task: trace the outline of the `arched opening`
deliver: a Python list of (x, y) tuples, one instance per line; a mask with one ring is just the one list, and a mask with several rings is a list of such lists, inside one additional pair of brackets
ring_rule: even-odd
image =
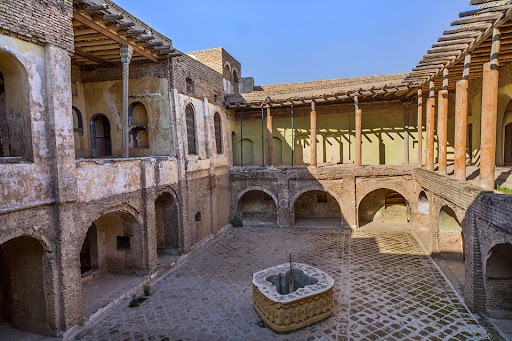
[(195, 124), (195, 112), (193, 107), (190, 103), (186, 107), (185, 112), (186, 118), (187, 136), (187, 140), (188, 154), (191, 155), (196, 155), (197, 153), (196, 131)]
[(0, 51), (0, 157), (25, 157), (32, 160), (31, 116), (30, 110), (28, 106), (29, 101), (28, 98), (29, 93), (28, 78), (27, 72), (20, 62), (12, 55), (4, 51)]
[(323, 150), (323, 162), (331, 164), (338, 164), (342, 163), (343, 157), (343, 150), (342, 146), (341, 137), (333, 133), (328, 134), (324, 135), (323, 142), (324, 143)]
[(295, 137), (294, 146), (294, 164), (299, 165), (304, 165), (310, 163), (310, 140), (309, 136), (303, 135), (299, 135)]
[(244, 225), (277, 225), (277, 205), (271, 195), (263, 191), (257, 190), (252, 190), (245, 193), (239, 200), (239, 212), (243, 221)]
[(95, 114), (91, 119), (91, 120), (92, 157), (104, 157), (112, 155), (111, 141), (110, 128), (110, 123), (108, 119), (105, 115), (101, 114)]
[[(123, 211), (107, 213), (94, 220), (88, 230), (80, 250), (80, 263), (82, 274), (82, 289), (84, 317), (87, 318), (106, 302), (128, 290), (133, 286), (140, 282), (139, 271), (144, 270), (143, 241), (143, 230), (141, 224), (130, 214)], [(108, 290), (98, 290), (98, 287), (108, 288)]]
[(380, 223), (398, 224), (409, 223), (409, 213), (407, 200), (399, 193), (390, 189), (378, 189), (367, 194), (361, 201), (358, 208), (358, 216), (359, 226), (361, 227), (373, 222)]
[(340, 206), (337, 200), (330, 194), (324, 191), (313, 190), (301, 194), (294, 203), (294, 207), (295, 227), (340, 227), (347, 224), (346, 223), (342, 216)]
[(180, 245), (178, 211), (177, 204), (173, 196), (169, 193), (163, 193), (156, 199), (155, 204), (156, 229), (157, 241), (158, 255), (178, 255), (180, 250), (179, 245)]
[(222, 122), (219, 113), (215, 112), (214, 117), (214, 130), (215, 136), (216, 150), (217, 154), (223, 154), (223, 141), (222, 126)]
[(242, 165), (245, 166), (250, 166), (255, 164), (254, 157), (254, 149), (253, 142), (249, 139), (242, 139), (241, 142), (241, 157), (240, 155)]
[(233, 92), (234, 94), (238, 94), (239, 92), (239, 81), (238, 72), (235, 70), (233, 70)]
[(48, 335), (52, 332), (48, 322), (48, 317), (45, 287), (47, 281), (45, 271), (46, 267), (44, 263), (44, 250), (40, 242), (30, 237), (22, 236), (6, 242), (0, 246), (0, 325), (4, 322), (11, 324), (14, 328), (35, 333)]
[(464, 261), (464, 253), (462, 229), (455, 212), (449, 206), (443, 206), (439, 213), (439, 240), (438, 244), (441, 257), (446, 259), (450, 259)]
[(418, 201), (418, 213), (422, 214), (423, 215), (428, 215), (429, 213), (430, 206), (429, 201), (425, 192), (423, 191), (422, 191), (419, 196)]
[(148, 129), (148, 117), (146, 107), (140, 102), (135, 102), (129, 105), (128, 115), (130, 130), (129, 134), (130, 138), (130, 147), (137, 149), (145, 149), (149, 148)]
[(486, 261), (485, 278), (486, 286), (487, 308), (493, 316), (512, 318), (512, 244), (506, 243), (494, 245), (490, 250)]

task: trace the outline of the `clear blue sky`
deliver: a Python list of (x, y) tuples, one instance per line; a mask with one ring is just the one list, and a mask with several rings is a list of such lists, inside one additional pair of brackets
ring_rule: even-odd
[(325, 0), (321, 1), (301, 0), (240, 0), (236, 1), (216, 0), (177, 1), (173, 0), (114, 0), (121, 6), (172, 40), (175, 47), (185, 52), (218, 47), (223, 47), (242, 63), (242, 76), (253, 76), (257, 85), (406, 72), (410, 71), (453, 20), (457, 19), (459, 12), (470, 9), (469, 0), (395, 0), (391, 1), (373, 0)]

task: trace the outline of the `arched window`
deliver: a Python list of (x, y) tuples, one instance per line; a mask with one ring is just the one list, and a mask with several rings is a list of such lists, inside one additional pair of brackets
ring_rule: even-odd
[(72, 106), (73, 118), (73, 124), (74, 132), (79, 133), (77, 134), (82, 135), (84, 131), (83, 120), (82, 114), (81, 113), (79, 109), (74, 106)]
[(214, 115), (214, 124), (215, 134), (216, 150), (217, 154), (222, 154), (223, 152), (223, 143), (222, 128), (221, 119), (219, 113), (216, 112)]
[(187, 130), (188, 154), (192, 154), (193, 155), (197, 154), (196, 145), (195, 119), (195, 113), (193, 108), (191, 104), (188, 104), (185, 109)]

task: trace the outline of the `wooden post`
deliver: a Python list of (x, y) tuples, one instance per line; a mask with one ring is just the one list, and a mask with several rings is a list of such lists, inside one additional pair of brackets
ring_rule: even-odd
[(315, 102), (311, 102), (310, 124), (311, 135), (310, 146), (311, 155), (310, 160), (310, 165), (314, 167), (317, 167), (317, 147), (316, 143), (317, 139), (317, 114), (315, 108)]
[(267, 161), (267, 165), (272, 167), (273, 163), (273, 120), (271, 114), (271, 109), (269, 106), (267, 109)]
[(429, 98), (427, 99), (426, 118), (427, 119), (426, 126), (427, 133), (426, 148), (427, 158), (426, 162), (427, 166), (427, 170), (432, 171), (434, 170), (434, 136), (435, 128), (434, 130), (435, 120), (435, 85), (433, 81), (431, 81), (430, 84)]
[(445, 68), (443, 71), (443, 83), (442, 90), (438, 92), (438, 130), (437, 128), (439, 151), (439, 165), (438, 170), (441, 175), (447, 175), (447, 149), (448, 107), (448, 95), (449, 97), (448, 88), (448, 78), (449, 74), (448, 69)]
[(129, 46), (125, 45), (121, 45), (120, 49), (120, 53), (122, 65), (122, 78), (123, 82), (122, 105), (122, 154), (125, 158), (129, 157), (129, 131), (128, 108), (128, 90), (129, 70), (129, 66), (133, 52), (133, 49)]
[(466, 155), (467, 133), (468, 105), (468, 81), (470, 69), (471, 55), (467, 55), (465, 58), (463, 75), (462, 80), (458, 81), (456, 85), (455, 117), (455, 138), (454, 173), (457, 180), (462, 181), (466, 181)]
[(355, 113), (355, 165), (359, 168), (362, 164), (362, 111), (359, 107), (358, 102), (358, 97), (356, 96), (354, 97)]
[(403, 163), (405, 164), (409, 164), (409, 117), (410, 103), (402, 103), (403, 107), (404, 129), (403, 151)]
[(419, 88), (418, 91), (417, 120), (417, 125), (418, 153), (418, 166), (422, 168), (423, 162), (423, 139), (422, 141), (423, 134), (422, 136), (423, 130), (423, 93), (421, 88)]
[(484, 64), (483, 69), (482, 100), (481, 135), (481, 150), (480, 173), (480, 186), (487, 190), (494, 190), (495, 176), (496, 140), (497, 109), (498, 105), (499, 58), (500, 42), (501, 35), (499, 29), (494, 29), (493, 34), (493, 38), (490, 62)]

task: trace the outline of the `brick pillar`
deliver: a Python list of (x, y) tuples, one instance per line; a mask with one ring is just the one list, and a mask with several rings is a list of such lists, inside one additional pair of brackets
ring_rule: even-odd
[(267, 165), (272, 167), (273, 163), (273, 120), (271, 114), (271, 110), (269, 106), (267, 109), (267, 161)]
[(427, 123), (426, 121), (427, 133), (426, 147), (427, 159), (427, 170), (432, 171), (434, 170), (434, 135), (435, 131), (434, 127), (435, 123), (435, 89), (434, 82), (430, 82), (430, 92), (429, 97), (427, 101), (426, 115)]
[(493, 33), (493, 43), (491, 51), (491, 61), (483, 65), (482, 100), (481, 135), (481, 150), (480, 173), (480, 186), (487, 190), (494, 190), (495, 170), (496, 148), (496, 134), (498, 95), (499, 67), (498, 58), (500, 39), (500, 33), (496, 28)]
[(311, 105), (312, 110), (310, 114), (310, 125), (311, 135), (310, 150), (311, 152), (310, 165), (314, 167), (317, 167), (317, 148), (316, 144), (317, 138), (317, 114), (315, 108), (315, 102), (312, 102)]
[(468, 100), (468, 80), (463, 79), (457, 82), (456, 87), (455, 117), (455, 151), (454, 170), (456, 179), (460, 181), (466, 181), (466, 160), (467, 128)]

